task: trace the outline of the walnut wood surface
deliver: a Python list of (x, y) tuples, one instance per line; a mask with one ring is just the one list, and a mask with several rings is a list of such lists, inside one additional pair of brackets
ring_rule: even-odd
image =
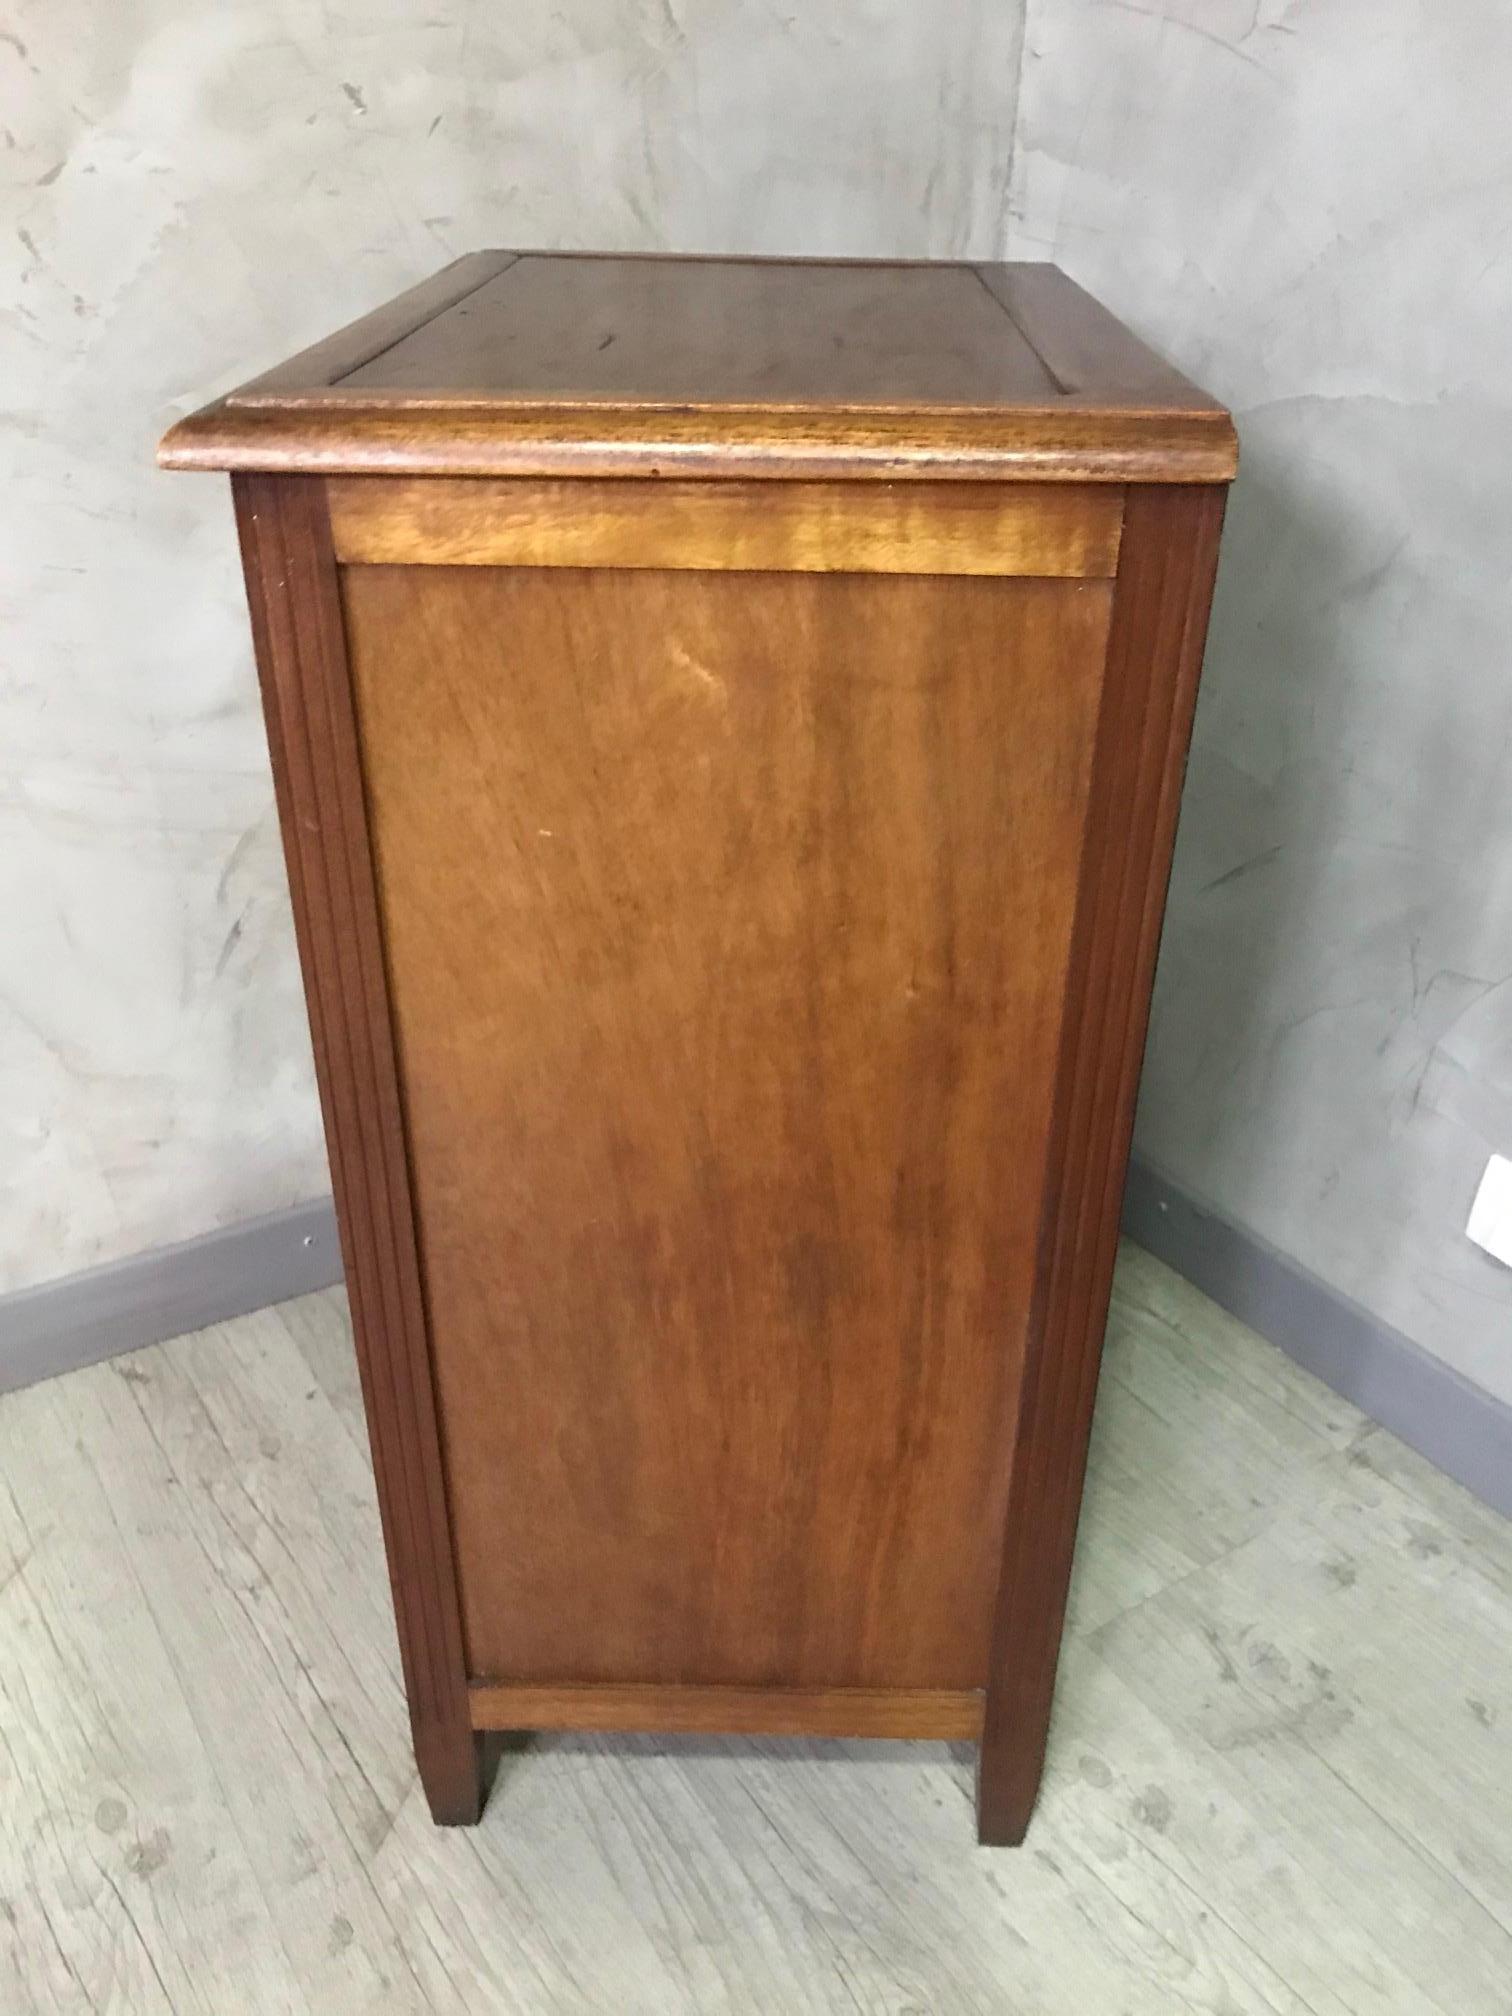
[(1078, 288), (1058, 268), (1042, 262), (984, 264), (976, 269), (984, 285), (1003, 308), (1023, 340), (1033, 348), (1058, 393), (1069, 403), (1105, 408), (1116, 399), (1130, 406), (1142, 404), (1222, 412), (1216, 405), (1116, 319), (1101, 303)]
[(983, 1695), (978, 1691), (879, 1689), (795, 1689), (780, 1687), (694, 1686), (531, 1686), (475, 1682), (470, 1690), (473, 1721), (478, 1730), (562, 1730), (977, 1740), (983, 1726)]
[(516, 261), (518, 254), (500, 251), (483, 251), (458, 259), (425, 280), (244, 385), (233, 397), (240, 400), (271, 399), (338, 383), (492, 281)]
[(470, 1822), (481, 1809), (478, 1757), (470, 1726), (459, 1612), (397, 1079), (336, 574), (322, 484), (312, 480), (239, 477), (235, 486), (238, 525), (364, 1392), (416, 1752), (432, 1811), (439, 1822)]
[(1233, 440), (1230, 420), (1051, 268), (570, 258), (479, 254), (173, 431), (167, 463), (235, 467), (239, 523), (417, 1752), (437, 1818), (477, 1817), (481, 1728), (510, 1724), (981, 1736), (981, 1838), (1021, 1838), (1041, 1771), (1156, 947)]
[(984, 1684), (1013, 1416), (1034, 1270), (1041, 1180), (1110, 592), (1105, 582), (353, 566), (343, 581), (460, 1570), (469, 1672), (492, 1679), (969, 1688)]
[(1034, 405), (1057, 396), (1053, 378), (970, 266), (529, 255), (342, 380), (351, 391), (426, 392), (458, 387), (513, 398), (710, 408), (728, 404), (909, 407)]
[(1044, 1198), (1042, 1255), (1017, 1428), (979, 1784), (979, 1828), (984, 1842), (1016, 1843), (1028, 1827), (1042, 1767), (1113, 1268), (1149, 1003), (1226, 494), (1216, 488), (1135, 490), (1129, 494), (1100, 722)]
[(650, 568), (732, 571), (861, 572), (1070, 578), (1111, 576), (1116, 570), (1123, 492), (1111, 486), (851, 484), (838, 483), (762, 484), (573, 480), (555, 481), (338, 477), (328, 483), (334, 542), (339, 560), (373, 564)]
[(733, 406), (710, 412), (668, 408), (541, 405), (458, 395), (397, 400), (341, 393), (300, 395), (283, 405), (223, 404), (177, 423), (159, 448), (161, 466), (177, 469), (428, 476), (694, 477), (708, 479), (1102, 482), (1222, 482), (1233, 476), (1237, 451), (1228, 417), (1175, 411), (1112, 413), (1049, 408), (914, 413), (867, 409), (848, 414)]
[(1235, 444), (1229, 415), (1153, 355), (1055, 268), (829, 261), (755, 261), (493, 253), (448, 272), (350, 331), (177, 424), (159, 450), (165, 466), (398, 475), (802, 477), (1214, 482), (1233, 475)]

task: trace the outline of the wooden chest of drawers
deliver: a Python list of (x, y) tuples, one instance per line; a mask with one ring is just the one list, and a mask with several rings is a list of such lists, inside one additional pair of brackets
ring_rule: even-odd
[(1156, 945), (1234, 435), (1229, 420), (1050, 267), (691, 260), (481, 253), (172, 430), (166, 465), (231, 470), (418, 1758), (435, 1818), (468, 1822), (481, 1810), (479, 1732), (507, 1727), (751, 1731), (979, 1739), (981, 1838), (1021, 1838), (1041, 1768)]

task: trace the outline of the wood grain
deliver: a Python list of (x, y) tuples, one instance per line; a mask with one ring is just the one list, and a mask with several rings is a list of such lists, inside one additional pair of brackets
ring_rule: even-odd
[(1159, 360), (1053, 268), (856, 261), (765, 261), (494, 253), (448, 272), (342, 336), (177, 424), (159, 449), (164, 466), (403, 476), (670, 477), (1073, 482), (1224, 481), (1234, 474), (1235, 442), (1229, 415)]
[(871, 263), (550, 256), (532, 253), (341, 381), (348, 391), (427, 392), (458, 388), (527, 400), (691, 407), (804, 405), (812, 408), (1033, 406), (1055, 396), (1053, 378), (969, 266), (945, 263), (895, 266)]
[(474, 1681), (470, 1690), (473, 1723), (478, 1730), (550, 1730), (789, 1735), (828, 1737), (977, 1740), (983, 1727), (983, 1697), (979, 1691), (872, 1689), (797, 1689), (781, 1687), (588, 1685), (556, 1687)]
[(1030, 1348), (1020, 1397), (979, 1786), (979, 1827), (986, 1842), (1017, 1843), (1027, 1828), (1042, 1768), (1094, 1396), (1117, 1245), (1118, 1220), (1180, 793), (1213, 583), (1226, 493), (1215, 489), (1131, 491), (1110, 638), (1063, 1034)]
[(437, 1820), (476, 1819), (481, 1787), (468, 1713), (455, 1573), (418, 1264), (408, 1166), (338, 588), (322, 485), (307, 479), (238, 479), (235, 487), (238, 524), (336, 1200), (374, 1451), (409, 1703), (420, 1770)]
[(1106, 405), (1113, 386), (1127, 403), (1221, 414), (1222, 408), (1134, 335), (1101, 304), (1056, 267), (1045, 262), (988, 263), (976, 268), (982, 281), (1038, 357), (1059, 394), (1068, 402)]
[(434, 275), (240, 387), (238, 398), (274, 398), (285, 393), (334, 384), (377, 359), (420, 328), (468, 298), (514, 264), (519, 255), (503, 251), (482, 251), (457, 259)]
[(1041, 1177), (1110, 594), (1108, 583), (894, 577), (358, 567), (345, 571), (344, 594), (408, 1124), (462, 1590), (470, 1673), (495, 1680), (976, 1688), (984, 1681), (1020, 1354), (1032, 1287)]
[(482, 1722), (981, 1733), (981, 1838), (1021, 1838), (1042, 1765), (1154, 957), (1233, 438), (1230, 419), (1052, 269), (500, 255), (464, 266), (174, 430), (164, 460), (294, 473), (238, 476), (238, 510), (417, 1749), (436, 1817), (476, 1817)]
[(967, 485), (750, 484), (582, 480), (547, 482), (348, 477), (330, 479), (327, 485), (336, 555), (342, 562), (368, 564), (654, 568), (730, 571), (840, 572), (1109, 578), (1116, 570), (1123, 494), (1112, 486)]
[(1211, 484), (1230, 480), (1238, 464), (1235, 437), (1228, 416), (1206, 411), (1097, 411), (1058, 406), (980, 412), (775, 409), (761, 406), (700, 409), (509, 402), (471, 395), (360, 395), (339, 390), (294, 394), (277, 403), (221, 402), (179, 422), (159, 445), (160, 467), (188, 470), (251, 470), (388, 476), (629, 477), (689, 476), (719, 480), (1005, 481)]

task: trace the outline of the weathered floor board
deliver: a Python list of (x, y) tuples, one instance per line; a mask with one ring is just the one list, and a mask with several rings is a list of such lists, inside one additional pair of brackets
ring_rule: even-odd
[(974, 1847), (967, 1746), (565, 1737), (511, 1743), (484, 1824), (474, 1832), (433, 1830), (414, 1779), (344, 1299), (320, 1295), (0, 1400), (0, 2010), (17, 2012), (598, 2012), (881, 2012), (1263, 2016), (1505, 2016), (1512, 1968), (1512, 1531), (1146, 1256), (1127, 1249), (1121, 1267), (1046, 1788), (1024, 1851)]

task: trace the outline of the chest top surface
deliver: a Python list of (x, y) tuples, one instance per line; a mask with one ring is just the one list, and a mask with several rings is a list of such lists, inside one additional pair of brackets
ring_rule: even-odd
[(1230, 417), (1052, 266), (522, 253), (477, 253), (176, 425), (159, 454), (166, 467), (421, 474), (835, 475), (1220, 482), (1232, 475), (1236, 450)]

